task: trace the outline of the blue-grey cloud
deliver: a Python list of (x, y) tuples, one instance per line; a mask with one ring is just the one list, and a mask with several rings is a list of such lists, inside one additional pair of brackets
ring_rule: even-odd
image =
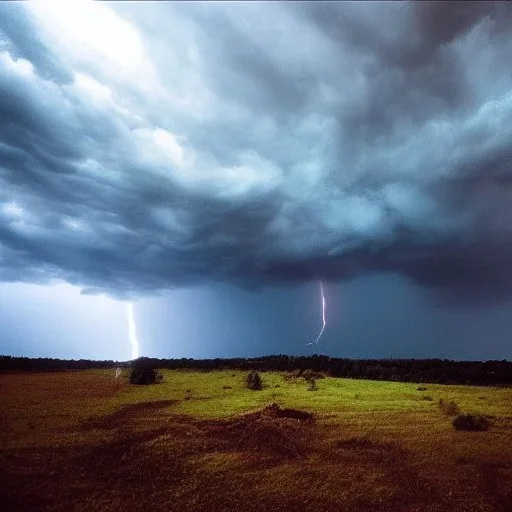
[(507, 293), (512, 283), (511, 176), (512, 148), (512, 8), (504, 3), (300, 3), (104, 4), (74, 2), (63, 4), (0, 4), (0, 280), (46, 282), (59, 278), (84, 287), (84, 292), (106, 291), (114, 295), (142, 294), (203, 281), (229, 281), (248, 288), (313, 279), (348, 279), (363, 273), (396, 272), (451, 299), (488, 298)]

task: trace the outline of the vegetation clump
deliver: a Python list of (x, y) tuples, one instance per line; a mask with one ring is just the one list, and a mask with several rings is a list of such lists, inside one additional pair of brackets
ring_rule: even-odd
[(283, 373), (283, 377), (287, 382), (294, 381), (298, 379), (305, 379), (306, 381), (312, 378), (317, 379), (321, 379), (325, 378), (325, 374), (323, 372), (317, 371), (310, 369), (296, 369), (292, 371), (287, 371)]
[(230, 449), (236, 447), (244, 451), (248, 450), (263, 453), (265, 458), (274, 457), (296, 458), (305, 456), (308, 452), (308, 444), (306, 440), (308, 436), (308, 427), (311, 427), (314, 419), (313, 413), (289, 408), (283, 408), (274, 402), (265, 407), (255, 411), (244, 413), (228, 419), (209, 423), (210, 432), (221, 440), (229, 443)]
[(308, 384), (307, 390), (310, 391), (317, 391), (318, 389), (317, 382), (316, 384), (316, 379), (312, 377), (309, 378), (305, 380)]
[(275, 418), (288, 418), (295, 419), (303, 421), (312, 421), (314, 417), (313, 413), (290, 408), (281, 408), (277, 403), (272, 403), (264, 408), (260, 415)]
[(130, 384), (143, 385), (147, 385), (159, 383), (163, 380), (163, 375), (154, 368), (143, 358), (138, 358), (133, 364), (129, 379)]
[(302, 376), (305, 380), (316, 379), (316, 380), (325, 378), (325, 375), (322, 373), (311, 369), (307, 369), (302, 372)]
[(460, 414), (460, 409), (458, 405), (453, 401), (445, 401), (444, 399), (440, 399), (439, 402), (439, 408), (448, 416), (455, 416)]
[(262, 390), (263, 386), (262, 380), (261, 377), (258, 372), (252, 371), (247, 375), (246, 380), (246, 385), (248, 389), (253, 390)]
[(452, 423), (453, 427), (457, 430), (470, 431), (484, 431), (489, 429), (490, 423), (488, 419), (484, 416), (477, 414), (472, 414), (469, 413), (465, 414), (460, 414), (453, 419)]

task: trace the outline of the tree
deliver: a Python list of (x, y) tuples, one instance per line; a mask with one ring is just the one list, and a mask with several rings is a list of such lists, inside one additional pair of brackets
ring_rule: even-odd
[(131, 384), (144, 385), (155, 384), (161, 382), (163, 379), (163, 375), (159, 372), (152, 366), (147, 358), (139, 358), (133, 362), (132, 368), (129, 380)]
[(248, 389), (255, 390), (259, 390), (263, 389), (262, 380), (258, 372), (252, 371), (247, 375), (246, 380), (246, 384)]

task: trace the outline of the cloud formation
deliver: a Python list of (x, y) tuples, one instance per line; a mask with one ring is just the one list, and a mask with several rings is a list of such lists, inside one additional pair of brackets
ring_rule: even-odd
[(508, 292), (512, 284), (512, 78), (512, 8), (504, 3), (481, 2), (357, 3), (206, 3), (108, 4), (78, 1), (69, 3), (0, 4), (0, 281), (46, 282), (59, 278), (84, 287), (85, 292), (105, 291), (114, 295), (137, 295), (208, 280), (232, 282), (246, 287), (289, 283), (316, 278), (343, 280), (365, 272), (394, 272), (451, 297), (490, 297)]

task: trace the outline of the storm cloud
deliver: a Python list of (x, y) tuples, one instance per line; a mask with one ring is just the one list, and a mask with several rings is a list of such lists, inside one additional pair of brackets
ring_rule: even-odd
[(312, 279), (344, 280), (366, 273), (394, 272), (449, 299), (481, 300), (510, 293), (512, 278), (512, 7), (504, 3), (480, 2), (358, 3), (118, 3), (0, 4), (0, 280), (44, 283), (59, 279), (83, 287), (84, 293), (106, 292), (118, 296), (149, 294), (168, 288), (209, 281), (225, 281), (249, 288), (296, 283)]

